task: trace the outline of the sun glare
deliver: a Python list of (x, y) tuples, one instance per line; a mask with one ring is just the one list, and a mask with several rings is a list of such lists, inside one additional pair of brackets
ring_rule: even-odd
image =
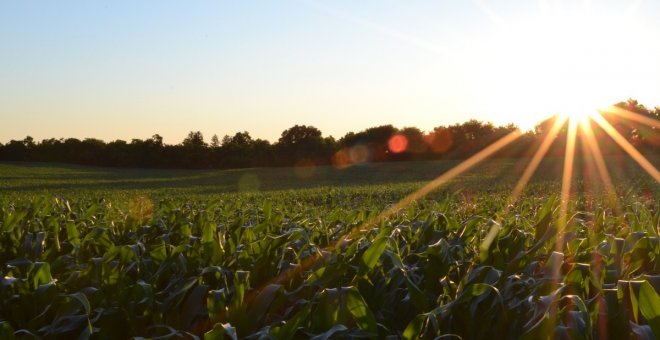
[(626, 45), (645, 36), (639, 24), (619, 13), (608, 13), (602, 10), (597, 11), (577, 5), (575, 8), (562, 8), (546, 9), (531, 19), (507, 18), (497, 23), (487, 48), (480, 56), (482, 62), (474, 74), (476, 86), (500, 123), (513, 122), (524, 130), (532, 129), (538, 122), (558, 113), (584, 122), (600, 105), (606, 105), (620, 100), (621, 93), (627, 93), (631, 78), (640, 70), (652, 68), (653, 62), (625, 48), (616, 47), (617, 42), (626, 41)]
[(560, 116), (565, 117), (569, 120), (575, 121), (578, 125), (583, 126), (587, 125), (592, 117), (597, 114), (597, 110), (594, 108), (580, 108), (576, 109), (568, 109), (560, 112)]

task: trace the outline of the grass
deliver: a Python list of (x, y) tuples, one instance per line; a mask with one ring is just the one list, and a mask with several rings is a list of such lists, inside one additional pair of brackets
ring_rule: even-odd
[[(326, 187), (337, 188), (386, 184), (417, 183), (429, 181), (446, 171), (461, 161), (443, 161), (404, 162), (367, 164), (340, 169), (329, 166), (290, 168), (261, 168), (226, 170), (173, 170), (105, 168), (45, 163), (0, 162), (0, 192), (6, 194), (51, 194), (138, 191), (145, 193), (165, 192), (169, 195), (180, 193), (201, 195), (249, 191), (253, 192)], [(519, 178), (528, 159), (497, 159), (486, 161), (453, 182), (455, 187), (473, 187), (475, 183), (490, 180), (494, 183), (510, 184)], [(535, 178), (539, 180), (558, 180), (561, 175), (563, 159), (550, 158), (541, 163)], [(610, 171), (615, 175), (626, 178), (643, 178), (645, 174), (628, 159), (619, 159), (611, 163)], [(654, 164), (660, 164), (660, 159), (651, 159)]]
[[(192, 192), (197, 191), (216, 193), (243, 191), (265, 191), (306, 188), (325, 186), (346, 186), (426, 181), (431, 179), (458, 163), (453, 161), (434, 162), (384, 163), (358, 166), (340, 170), (329, 166), (294, 168), (262, 168), (227, 170), (168, 170), (100, 168), (79, 166), (31, 163), (0, 163), (0, 190), (7, 191), (35, 192), (68, 190), (131, 189), (157, 190), (163, 188), (185, 188)], [(500, 166), (507, 166), (509, 162), (503, 161)]]

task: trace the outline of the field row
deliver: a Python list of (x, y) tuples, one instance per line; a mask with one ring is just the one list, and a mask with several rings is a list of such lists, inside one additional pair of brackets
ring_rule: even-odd
[(660, 280), (657, 193), (632, 190), (622, 194), (618, 208), (607, 205), (597, 196), (581, 195), (571, 202), (568, 227), (562, 232), (554, 186), (537, 184), (529, 188), (528, 195), (514, 205), (507, 205), (507, 191), (457, 192), (436, 192), (382, 222), (374, 218), (412, 189), (408, 186), (381, 186), (365, 189), (305, 190), (264, 194), (230, 194), (197, 201), (155, 200), (145, 196), (132, 197), (127, 205), (93, 197), (66, 200), (49, 196), (3, 203), (0, 225), (0, 336), (80, 337), (111, 338), (174, 336), (238, 337), (290, 339), (300, 337), (364, 337), (393, 335), (406, 338), (430, 337), (452, 333), (467, 339), (537, 337), (550, 334), (575, 338), (599, 337), (626, 338), (635, 335), (650, 338), (660, 335)]

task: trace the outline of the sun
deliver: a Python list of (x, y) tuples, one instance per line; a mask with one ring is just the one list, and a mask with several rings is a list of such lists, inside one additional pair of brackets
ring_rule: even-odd
[(532, 111), (528, 113), (518, 113), (509, 115), (505, 118), (517, 125), (523, 131), (530, 131), (543, 122), (549, 120), (556, 120), (575, 121), (581, 126), (586, 126), (594, 115), (597, 115), (599, 111), (599, 106), (593, 104), (589, 104), (586, 100), (584, 103), (573, 103), (567, 102), (563, 105), (551, 105), (547, 111)]
[(546, 9), (533, 16), (503, 18), (496, 26), (485, 49), (478, 52), (480, 63), (474, 71), (475, 88), (498, 123), (512, 122), (524, 130), (532, 129), (540, 122), (556, 114), (565, 115), (585, 122), (599, 107), (619, 101), (621, 94), (629, 92), (631, 82), (627, 79), (639, 68), (653, 69), (654, 62), (646, 59), (641, 54), (633, 53), (628, 48), (618, 48), (612, 43), (623, 40), (634, 47), (640, 38), (647, 39), (649, 34), (632, 18), (626, 18), (620, 13), (580, 6)]
[(594, 112), (590, 112), (582, 113), (574, 117), (573, 119), (576, 119), (580, 125), (584, 127), (588, 127), (593, 116), (599, 113), (596, 111), (592, 111)]
[(586, 101), (566, 102), (563, 108), (557, 110), (557, 116), (564, 118), (568, 121), (575, 121), (580, 126), (587, 126), (592, 118), (599, 113), (600, 110), (598, 105), (589, 102), (585, 100)]

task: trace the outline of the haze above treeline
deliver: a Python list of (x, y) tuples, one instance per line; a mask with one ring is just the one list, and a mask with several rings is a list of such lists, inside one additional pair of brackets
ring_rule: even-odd
[[(463, 123), (437, 127), (426, 133), (415, 127), (398, 128), (391, 125), (382, 125), (366, 129), (356, 133), (350, 132), (339, 139), (329, 136), (324, 137), (320, 129), (306, 125), (296, 125), (283, 131), (276, 143), (252, 137), (247, 130), (222, 137), (213, 135), (208, 141), (200, 131), (191, 131), (181, 143), (173, 145), (164, 144), (161, 135), (155, 134), (148, 139), (116, 140), (107, 143), (99, 139), (87, 138), (80, 140), (75, 138), (45, 139), (39, 142), (28, 136), (21, 140), (12, 140), (6, 144), (0, 143), (0, 161), (53, 162), (116, 167), (177, 168), (239, 168), (252, 167), (332, 165), (341, 167), (372, 162), (447, 159), (462, 159), (468, 157), (517, 129), (513, 124), (499, 126), (474, 120)], [(606, 119), (632, 144), (644, 153), (660, 153), (660, 136), (654, 128), (606, 115)], [(497, 157), (529, 157), (546, 135), (554, 119), (549, 118), (521, 136), (519, 140), (495, 155)], [(632, 98), (615, 105), (653, 119), (660, 119), (660, 107), (649, 109)], [(621, 154), (622, 150), (599, 128), (591, 125), (605, 155)], [(565, 145), (566, 126), (553, 143), (548, 156), (562, 156)]]

